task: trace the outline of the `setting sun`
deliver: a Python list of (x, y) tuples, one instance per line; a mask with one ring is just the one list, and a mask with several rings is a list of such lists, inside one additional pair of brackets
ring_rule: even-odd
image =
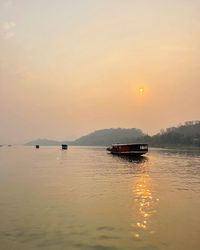
[(139, 88), (139, 92), (141, 93), (144, 93), (144, 88)]

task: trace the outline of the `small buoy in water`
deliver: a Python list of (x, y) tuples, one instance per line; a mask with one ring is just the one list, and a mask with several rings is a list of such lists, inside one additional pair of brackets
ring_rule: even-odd
[(62, 148), (63, 150), (67, 150), (68, 149), (68, 145), (64, 144), (62, 144)]
[(39, 149), (39, 145), (34, 146), (37, 148), (35, 149)]

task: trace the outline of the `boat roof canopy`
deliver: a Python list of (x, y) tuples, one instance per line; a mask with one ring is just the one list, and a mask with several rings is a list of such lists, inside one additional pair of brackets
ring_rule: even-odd
[(146, 143), (130, 143), (126, 144), (114, 143), (116, 144), (112, 144), (112, 146), (125, 146), (138, 145), (143, 145), (148, 146), (148, 144)]

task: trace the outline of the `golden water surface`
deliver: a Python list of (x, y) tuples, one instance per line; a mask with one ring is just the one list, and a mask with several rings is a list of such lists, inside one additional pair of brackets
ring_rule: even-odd
[(149, 250), (158, 249), (190, 250), (200, 249), (200, 151), (150, 149), (149, 153), (144, 157), (136, 159), (114, 156), (106, 153), (105, 148), (99, 147), (69, 147), (68, 151), (63, 151), (58, 147), (42, 147), (38, 150), (33, 147), (14, 146), (14, 147), (0, 147), (0, 249), (9, 250), (50, 249), (54, 250), (67, 249), (83, 249), (108, 250), (131, 249)]

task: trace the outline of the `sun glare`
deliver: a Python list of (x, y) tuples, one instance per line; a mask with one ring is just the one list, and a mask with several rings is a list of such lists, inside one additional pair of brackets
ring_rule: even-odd
[(144, 88), (139, 88), (139, 93), (142, 93), (140, 94), (144, 93)]

